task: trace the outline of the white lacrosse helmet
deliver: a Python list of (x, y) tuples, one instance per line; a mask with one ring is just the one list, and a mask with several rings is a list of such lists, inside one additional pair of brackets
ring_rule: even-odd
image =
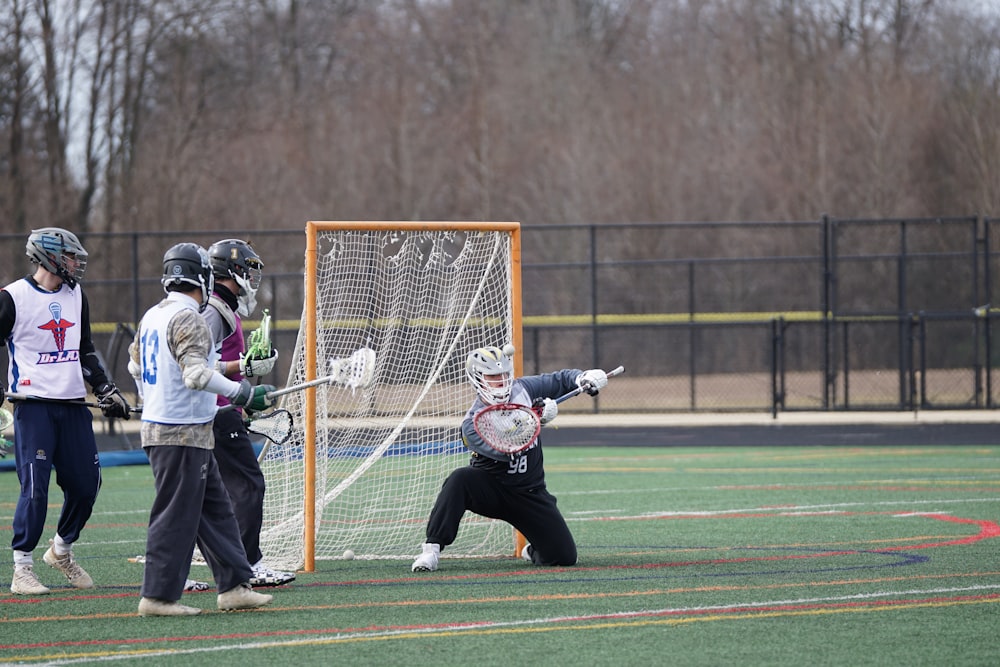
[[(512, 358), (498, 347), (490, 346), (474, 350), (468, 356), (466, 366), (466, 372), (470, 381), (476, 389), (479, 396), (486, 404), (491, 405), (506, 403), (510, 398), (514, 377), (514, 364)], [(501, 376), (498, 378), (492, 377), (488, 381), (485, 376)]]
[[(57, 276), (72, 289), (82, 278), (86, 268), (88, 253), (74, 234), (62, 228), (50, 227), (31, 231), (26, 244), (26, 254), (31, 260)], [(68, 262), (72, 259), (72, 267)]]

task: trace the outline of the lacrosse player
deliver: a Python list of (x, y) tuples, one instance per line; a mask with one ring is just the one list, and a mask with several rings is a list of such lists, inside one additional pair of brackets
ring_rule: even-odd
[[(73, 588), (88, 589), (94, 586), (91, 576), (74, 560), (72, 547), (90, 517), (102, 481), (90, 410), (82, 404), (90, 385), (105, 416), (128, 420), (131, 408), (107, 374), (96, 353), (92, 339), (88, 299), (79, 283), (83, 276), (89, 255), (73, 233), (53, 226), (32, 231), (26, 243), (27, 255), (36, 266), (33, 273), (6, 286), (0, 293), (0, 339), (7, 344), (9, 353), (8, 384), (12, 401), (18, 398), (14, 412), (16, 462), (21, 491), (14, 511), (12, 544), (14, 565), (11, 592), (16, 595), (42, 595), (50, 592), (33, 571), (33, 551), (44, 533), (51, 471), (56, 467), (56, 482), (63, 491), (63, 502), (54, 538), (43, 556), (44, 562), (63, 573)], [(0, 386), (0, 403), (6, 393)]]
[(607, 375), (600, 369), (584, 371), (567, 369), (551, 373), (514, 379), (513, 361), (508, 353), (494, 346), (473, 350), (467, 357), (466, 372), (478, 395), (461, 424), (463, 442), (471, 451), (470, 465), (454, 470), (444, 482), (429, 517), (422, 552), (411, 565), (412, 571), (432, 571), (437, 570), (441, 551), (455, 540), (461, 519), (466, 510), (487, 517), (506, 521), (521, 533), (529, 543), (522, 552), (522, 557), (537, 565), (570, 566), (577, 562), (577, 551), (573, 537), (556, 504), (556, 498), (546, 490), (542, 448), (537, 438), (529, 448), (512, 456), (498, 452), (479, 436), (473, 425), (475, 415), (489, 406), (510, 403), (540, 407), (540, 421), (544, 426), (558, 415), (558, 406), (554, 399), (578, 387), (593, 396), (607, 384)]
[[(237, 382), (246, 378), (258, 378), (271, 373), (279, 354), (266, 342), (267, 350), (246, 350), (241, 319), (250, 316), (256, 307), (256, 293), (260, 285), (263, 263), (249, 243), (236, 239), (226, 239), (214, 243), (208, 250), (214, 273), (215, 287), (203, 314), (211, 330), (216, 350), (221, 358), (216, 365), (220, 373)], [(219, 411), (214, 419), (215, 456), (221, 476), (230, 497), (239, 526), (243, 545), (254, 570), (250, 583), (255, 587), (284, 585), (296, 579), (294, 573), (275, 570), (265, 565), (260, 547), (265, 481), (246, 426), (242, 410)], [(220, 395), (217, 402), (220, 407), (231, 404), (228, 399)]]
[(240, 538), (239, 527), (213, 453), (212, 425), (216, 412), (216, 395), (224, 395), (237, 406), (262, 411), (273, 402), (266, 395), (276, 387), (229, 380), (215, 369), (217, 359), (208, 325), (201, 315), (213, 290), (213, 271), (207, 252), (195, 243), (181, 243), (170, 248), (164, 256), (161, 282), (167, 297), (145, 313), (129, 350), (129, 370), (138, 383), (144, 402), (140, 437), (154, 476), (155, 496), (150, 513), (139, 614), (143, 616), (186, 616), (200, 613), (200, 609), (180, 604), (196, 541), (210, 568), (218, 590), (217, 605), (220, 610), (255, 608), (271, 602), (272, 596), (251, 590), (252, 570)]

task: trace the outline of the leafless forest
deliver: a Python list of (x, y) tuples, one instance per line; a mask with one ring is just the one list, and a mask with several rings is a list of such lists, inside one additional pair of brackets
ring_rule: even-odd
[(516, 220), (528, 225), (587, 222), (814, 219), (824, 213), (846, 218), (1000, 214), (1000, 8), (978, 0), (108, 0), (0, 0), (0, 134), (0, 211), (7, 233), (55, 223), (78, 231), (298, 229), (307, 219)]

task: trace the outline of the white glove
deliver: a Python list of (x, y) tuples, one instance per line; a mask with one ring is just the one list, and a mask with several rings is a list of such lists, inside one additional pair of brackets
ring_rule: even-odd
[(278, 357), (278, 351), (273, 349), (270, 357), (262, 359), (254, 358), (249, 358), (244, 355), (240, 355), (239, 364), (240, 373), (246, 377), (257, 377), (265, 375), (272, 371)]
[(542, 426), (546, 425), (555, 419), (558, 414), (558, 404), (555, 400), (546, 397), (542, 401), (540, 406), (541, 408), (539, 416), (540, 416), (540, 422)]
[(593, 369), (582, 372), (576, 379), (576, 383), (583, 391), (592, 396), (596, 396), (602, 388), (606, 386), (608, 382), (608, 378), (606, 372), (600, 369)]
[(127, 366), (129, 372), (133, 379), (137, 390), (137, 395), (140, 400), (143, 398), (142, 371), (140, 365), (131, 359), (129, 359)]
[(127, 365), (128, 371), (137, 384), (141, 385), (142, 375), (142, 371), (140, 365), (130, 359), (129, 360)]

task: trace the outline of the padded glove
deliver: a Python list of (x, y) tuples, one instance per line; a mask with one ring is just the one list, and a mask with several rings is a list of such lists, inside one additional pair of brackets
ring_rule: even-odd
[(234, 395), (228, 397), (233, 404), (251, 411), (261, 411), (273, 405), (274, 400), (267, 397), (267, 394), (276, 390), (274, 385), (263, 384), (255, 386), (245, 379), (240, 382), (239, 387)]
[(599, 392), (603, 388), (608, 384), (608, 378), (606, 372), (600, 369), (593, 369), (582, 372), (576, 379), (576, 385), (589, 395), (596, 396)]
[(272, 355), (266, 358), (258, 358), (247, 355), (241, 355), (239, 361), (239, 368), (241, 373), (246, 377), (259, 377), (267, 374), (271, 372), (278, 358), (278, 351), (272, 348)]
[(95, 389), (95, 394), (98, 399), (98, 406), (102, 413), (107, 418), (130, 419), (131, 407), (114, 384), (109, 382), (106, 382)]
[(550, 398), (546, 397), (534, 400), (534, 405), (539, 416), (541, 425), (545, 426), (556, 418), (558, 414), (558, 403)]

